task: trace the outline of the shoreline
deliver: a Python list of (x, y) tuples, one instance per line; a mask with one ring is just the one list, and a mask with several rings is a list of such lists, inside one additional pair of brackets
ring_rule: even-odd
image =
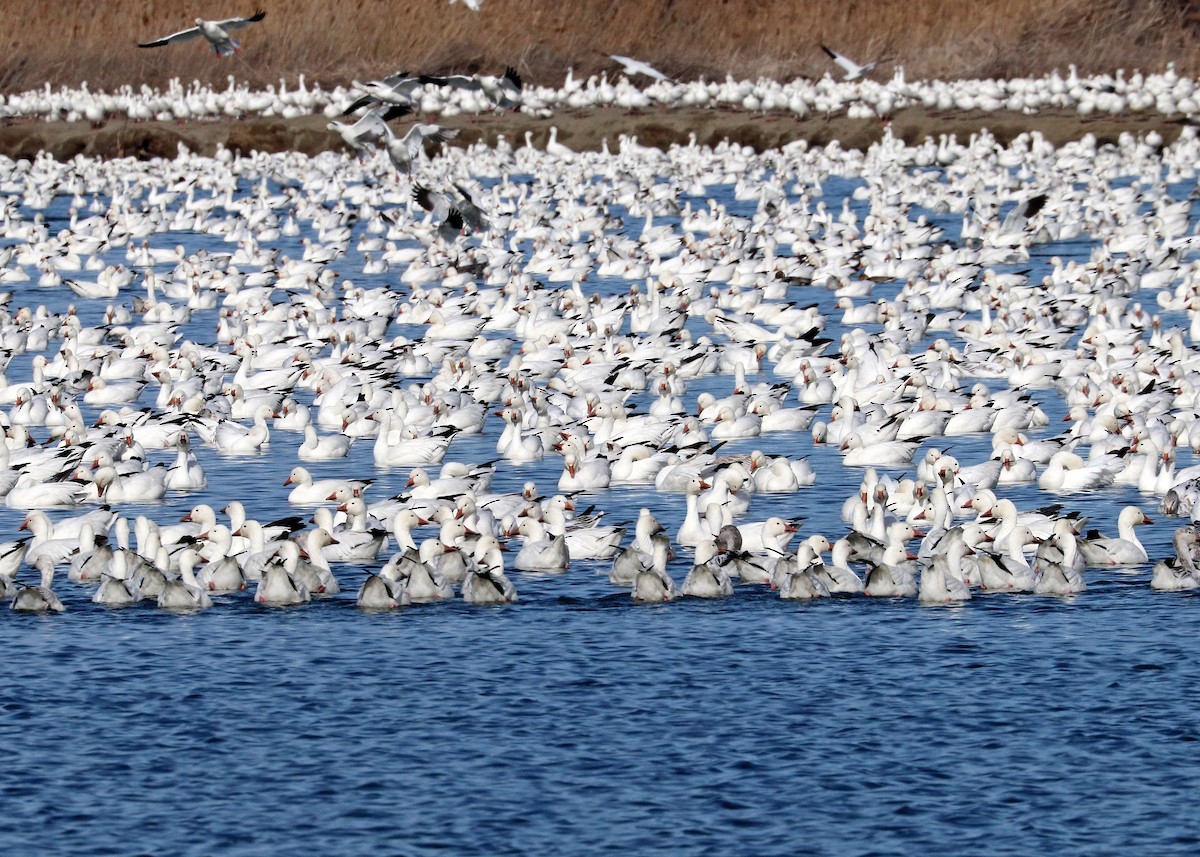
[[(622, 136), (637, 138), (638, 144), (662, 148), (688, 144), (692, 134), (699, 145), (716, 145), (725, 140), (761, 151), (801, 140), (820, 147), (837, 140), (843, 147), (863, 150), (882, 139), (886, 125), (877, 118), (799, 117), (787, 112), (757, 113), (735, 110), (683, 108), (633, 112), (611, 107), (559, 113), (547, 119), (514, 112), (432, 117), (428, 121), (461, 131), (448, 145), (464, 147), (481, 141), (493, 146), (502, 135), (514, 147), (524, 144), (527, 136), (535, 147), (543, 147), (552, 127), (558, 127), (558, 142), (578, 151), (599, 151), (605, 142), (615, 151)], [(42, 151), (62, 161), (80, 154), (93, 157), (175, 158), (180, 143), (197, 154), (212, 156), (221, 144), (234, 153), (295, 151), (310, 155), (347, 149), (339, 136), (327, 128), (329, 118), (320, 113), (293, 119), (269, 117), (191, 122), (114, 120), (95, 126), (86, 122), (53, 122), (11, 119), (0, 125), (0, 156), (31, 159)], [(1196, 124), (1185, 117), (1150, 112), (1086, 118), (1071, 110), (1049, 111), (1028, 115), (1008, 111), (945, 114), (909, 106), (894, 113), (891, 120), (892, 135), (910, 145), (951, 133), (962, 141), (986, 128), (1003, 146), (1022, 133), (1038, 131), (1056, 147), (1091, 133), (1101, 144), (1115, 142), (1121, 133), (1143, 135), (1155, 130), (1166, 145), (1175, 141), (1185, 126)]]

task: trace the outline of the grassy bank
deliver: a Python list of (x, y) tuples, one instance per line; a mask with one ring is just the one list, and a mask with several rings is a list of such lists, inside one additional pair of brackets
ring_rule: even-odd
[[(135, 45), (191, 25), (193, 16), (216, 18), (251, 14), (255, 0), (195, 0), (117, 0), (52, 8), (33, 0), (0, 0), (0, 13), (10, 22), (0, 63), (0, 92), (87, 81), (94, 89), (144, 83), (159, 87), (172, 76), (222, 84), (229, 75), (258, 86), (304, 75), (327, 86), (403, 68), (427, 71), (493, 71), (512, 64), (530, 81), (559, 84), (569, 66), (580, 76), (615, 67), (607, 54), (635, 55), (680, 78), (819, 76), (834, 69), (818, 47), (823, 42), (860, 61), (886, 57), (903, 66), (908, 77), (991, 77), (1044, 73), (1073, 63), (1084, 73), (1124, 69), (1161, 70), (1172, 60), (1181, 73), (1200, 75), (1200, 2), (1196, 0), (806, 0), (485, 0), (479, 14), (445, 0), (316, 0), (259, 0), (267, 19), (235, 34), (245, 45), (240, 55), (219, 61), (201, 40), (141, 51)], [(883, 64), (877, 74), (890, 77), (891, 64)]]

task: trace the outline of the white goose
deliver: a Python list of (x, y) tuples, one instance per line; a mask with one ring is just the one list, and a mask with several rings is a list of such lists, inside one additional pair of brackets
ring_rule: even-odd
[(1125, 506), (1118, 516), (1118, 536), (1114, 538), (1091, 538), (1080, 540), (1077, 547), (1089, 567), (1141, 564), (1148, 561), (1147, 552), (1135, 533), (1135, 526), (1154, 522), (1137, 506)]

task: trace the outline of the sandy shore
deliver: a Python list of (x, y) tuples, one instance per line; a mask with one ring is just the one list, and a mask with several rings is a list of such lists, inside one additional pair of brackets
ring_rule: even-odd
[[(462, 130), (453, 145), (467, 145), (482, 140), (493, 144), (500, 135), (519, 146), (528, 134), (535, 147), (544, 145), (552, 125), (558, 127), (558, 141), (577, 150), (598, 150), (605, 138), (614, 149), (621, 135), (635, 136), (640, 144), (662, 147), (687, 143), (692, 133), (700, 144), (716, 144), (725, 139), (760, 150), (802, 139), (821, 146), (837, 139), (845, 147), (864, 148), (881, 138), (884, 125), (878, 120), (798, 118), (786, 113), (762, 114), (706, 109), (630, 113), (614, 108), (556, 114), (552, 119), (538, 119), (514, 112), (436, 119), (441, 124)], [(342, 140), (326, 128), (328, 120), (322, 115), (289, 120), (270, 118), (186, 123), (111, 121), (99, 127), (78, 123), (11, 120), (0, 127), (0, 155), (31, 158), (43, 150), (62, 160), (81, 154), (106, 157), (175, 157), (180, 142), (200, 154), (212, 154), (220, 143), (236, 152), (297, 150), (309, 154), (343, 148)], [(1029, 116), (1017, 113), (938, 114), (916, 107), (898, 111), (892, 119), (892, 133), (909, 144), (952, 132), (962, 141), (985, 127), (1004, 144), (1023, 132), (1037, 130), (1057, 146), (1090, 133), (1103, 143), (1114, 141), (1123, 132), (1142, 134), (1157, 130), (1167, 144), (1174, 140), (1189, 120), (1152, 113), (1082, 120), (1073, 110)]]

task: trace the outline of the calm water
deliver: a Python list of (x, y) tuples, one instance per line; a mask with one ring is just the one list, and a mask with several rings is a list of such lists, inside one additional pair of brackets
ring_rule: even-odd
[[(260, 609), (245, 595), (220, 597), (216, 608), (197, 615), (167, 615), (148, 605), (113, 611), (89, 603), (91, 591), (60, 581), (67, 614), (34, 618), (0, 610), (0, 648), (5, 653), (0, 715), (6, 762), (0, 774), (0, 850), (6, 853), (133, 854), (423, 853), (904, 854), (1192, 854), (1200, 847), (1200, 828), (1190, 812), (1200, 780), (1193, 701), (1200, 692), (1200, 668), (1192, 653), (1200, 630), (1195, 595), (1150, 593), (1148, 568), (1088, 573), (1089, 592), (1073, 599), (995, 595), (950, 608), (921, 608), (914, 600), (829, 599), (811, 605), (780, 602), (770, 591), (746, 587), (724, 602), (637, 606), (604, 579), (608, 564), (579, 562), (563, 577), (515, 576), (520, 603), (490, 610), (452, 603), (375, 616), (356, 610), (353, 595), (369, 568), (337, 566), (343, 594), (296, 609)], [(275, 432), (269, 455), (229, 460), (196, 445), (210, 488), (124, 511), (170, 522), (198, 502), (242, 500), (255, 518), (290, 514), (283, 485), (300, 438)], [(756, 497), (749, 517), (805, 514), (803, 532), (844, 533), (837, 511), (860, 477), (802, 434), (729, 445), (811, 455), (819, 483), (791, 496)], [(619, 522), (650, 505), (673, 533), (683, 515), (683, 497), (627, 486), (585, 497)], [(368, 440), (343, 461), (312, 465), (314, 476), (375, 474), (374, 499), (400, 491), (408, 469), (375, 472)], [(1156, 514), (1156, 501), (1124, 487), (1064, 501), (1112, 533), (1120, 506), (1134, 501)], [(514, 491), (529, 477), (552, 493), (560, 461), (498, 471), (495, 488)], [(447, 459), (492, 459), (500, 422), (492, 417), (483, 436), (454, 441)], [(941, 443), (971, 464), (991, 453), (987, 439), (961, 438)], [(1165, 557), (1175, 521), (1162, 520), (1142, 534), (1153, 558)], [(17, 299), (61, 309), (75, 296), (29, 286)], [(207, 343), (216, 324), (214, 311), (198, 314), (184, 334)], [(733, 380), (716, 376), (689, 385), (688, 401), (704, 390), (728, 393)], [(0, 508), (0, 538), (13, 538), (24, 513)], [(212, 239), (175, 233), (154, 243), (225, 247)], [(853, 184), (829, 180), (824, 199), (836, 211)], [(1063, 409), (1050, 390), (1037, 396), (1057, 429)], [(1007, 491), (1022, 507), (1047, 502), (1034, 488)], [(801, 289), (795, 299), (833, 305), (829, 293)], [(28, 377), (29, 354), (11, 364), (10, 378)], [(689, 565), (685, 554), (670, 569), (680, 581)], [(64, 217), (66, 200), (57, 200), (47, 214)]]

